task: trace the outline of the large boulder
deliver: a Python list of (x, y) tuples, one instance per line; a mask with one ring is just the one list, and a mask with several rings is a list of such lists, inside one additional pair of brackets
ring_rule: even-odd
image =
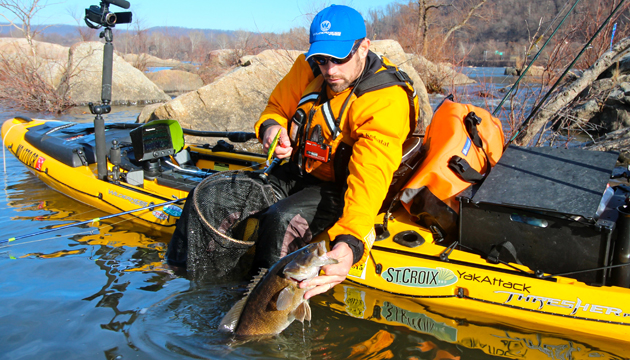
[[(71, 100), (79, 105), (84, 105), (90, 102), (97, 103), (101, 102), (103, 59), (103, 43), (97, 42), (81, 42), (70, 47), (67, 71), (68, 89)], [(143, 104), (167, 101), (172, 99), (152, 82), (140, 71), (125, 61), (118, 55), (114, 54), (113, 58), (112, 105)]]
[(399, 43), (394, 40), (376, 40), (371, 42), (370, 50), (379, 55), (384, 56), (409, 75), (413, 82), (419, 100), (420, 110), (418, 122), (418, 128), (421, 130), (425, 129), (430, 122), (433, 115), (433, 111), (430, 105), (428, 95), (426, 89), (425, 84), (415, 69), (407, 54), (404, 51)]
[[(249, 66), (236, 68), (207, 85), (189, 93), (180, 96), (158, 107), (151, 112), (143, 111), (137, 119), (141, 122), (154, 119), (177, 119), (184, 128), (213, 131), (251, 131), (255, 123), (263, 110), (272, 91), (276, 85), (290, 69), (294, 61), (303, 52), (299, 51), (267, 50), (259, 54), (251, 61)], [(196, 142), (212, 142), (205, 138), (187, 137), (187, 141)]]
[[(69, 48), (65, 46), (33, 40), (33, 47), (38, 58), (49, 60), (67, 61)], [(32, 57), (31, 48), (25, 38), (0, 38), (0, 51), (3, 55), (14, 54), (20, 55), (24, 54)]]
[(198, 89), (204, 85), (199, 75), (185, 71), (179, 70), (163, 70), (155, 72), (149, 73), (145, 75), (167, 94), (177, 96), (187, 92), (193, 91)]
[(409, 60), (415, 69), (417, 69), (419, 75), (427, 86), (434, 86), (431, 84), (436, 84), (440, 87), (445, 86), (456, 86), (473, 84), (477, 82), (471, 79), (467, 76), (453, 69), (453, 67), (448, 64), (437, 64), (430, 61), (422, 56), (413, 54), (407, 54)]
[(126, 54), (122, 55), (125, 61), (137, 67), (174, 67), (182, 64), (180, 61), (172, 59), (162, 59), (149, 54), (143, 53), (141, 54)]

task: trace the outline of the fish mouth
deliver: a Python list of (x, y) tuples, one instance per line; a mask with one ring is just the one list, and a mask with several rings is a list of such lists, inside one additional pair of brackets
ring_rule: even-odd
[(303, 282), (307, 280), (307, 278), (305, 278), (299, 279), (294, 277), (290, 277), (291, 280), (296, 282), (299, 285)]

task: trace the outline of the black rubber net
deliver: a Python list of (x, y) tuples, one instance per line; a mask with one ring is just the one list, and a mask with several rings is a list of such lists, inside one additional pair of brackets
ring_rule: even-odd
[(253, 249), (257, 239), (258, 220), (255, 214), (275, 203), (276, 199), (271, 186), (263, 183), (256, 173), (241, 171), (224, 171), (212, 175), (202, 181), (189, 196), (171, 243), (176, 249), (169, 248), (170, 257), (174, 257), (173, 253), (179, 253), (180, 261), (184, 252), (186, 254), (185, 261), (189, 273), (194, 280), (211, 281), (243, 277), (250, 269)]

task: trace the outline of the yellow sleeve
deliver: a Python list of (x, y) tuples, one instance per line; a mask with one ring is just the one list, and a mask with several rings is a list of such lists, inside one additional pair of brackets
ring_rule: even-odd
[(312, 70), (302, 53), (296, 60), (287, 75), (279, 82), (272, 92), (267, 105), (255, 125), (255, 132), (260, 140), (260, 136), (259, 131), (262, 124), (267, 120), (271, 120), (287, 128), (288, 122), (295, 112), (304, 90), (310, 82), (315, 78)]
[(359, 263), (366, 260), (375, 238), (374, 221), (386, 195), (394, 173), (399, 166), (402, 158), (402, 145), (409, 132), (409, 106), (406, 92), (397, 85), (362, 95), (354, 102), (348, 114), (348, 119), (355, 142), (349, 164), (348, 188), (344, 196), (345, 204), (342, 216), (329, 231), (330, 240), (334, 240), (339, 235), (352, 235), (364, 243), (364, 253)]

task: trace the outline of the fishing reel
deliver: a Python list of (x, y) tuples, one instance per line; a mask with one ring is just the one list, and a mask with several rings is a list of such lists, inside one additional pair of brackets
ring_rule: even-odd
[(100, 6), (94, 5), (85, 10), (85, 21), (88, 27), (95, 29), (103, 27), (111, 28), (118, 24), (127, 24), (132, 22), (132, 12), (109, 12), (109, 5), (112, 4), (127, 10), (130, 6), (130, 3), (125, 0), (102, 0)]

